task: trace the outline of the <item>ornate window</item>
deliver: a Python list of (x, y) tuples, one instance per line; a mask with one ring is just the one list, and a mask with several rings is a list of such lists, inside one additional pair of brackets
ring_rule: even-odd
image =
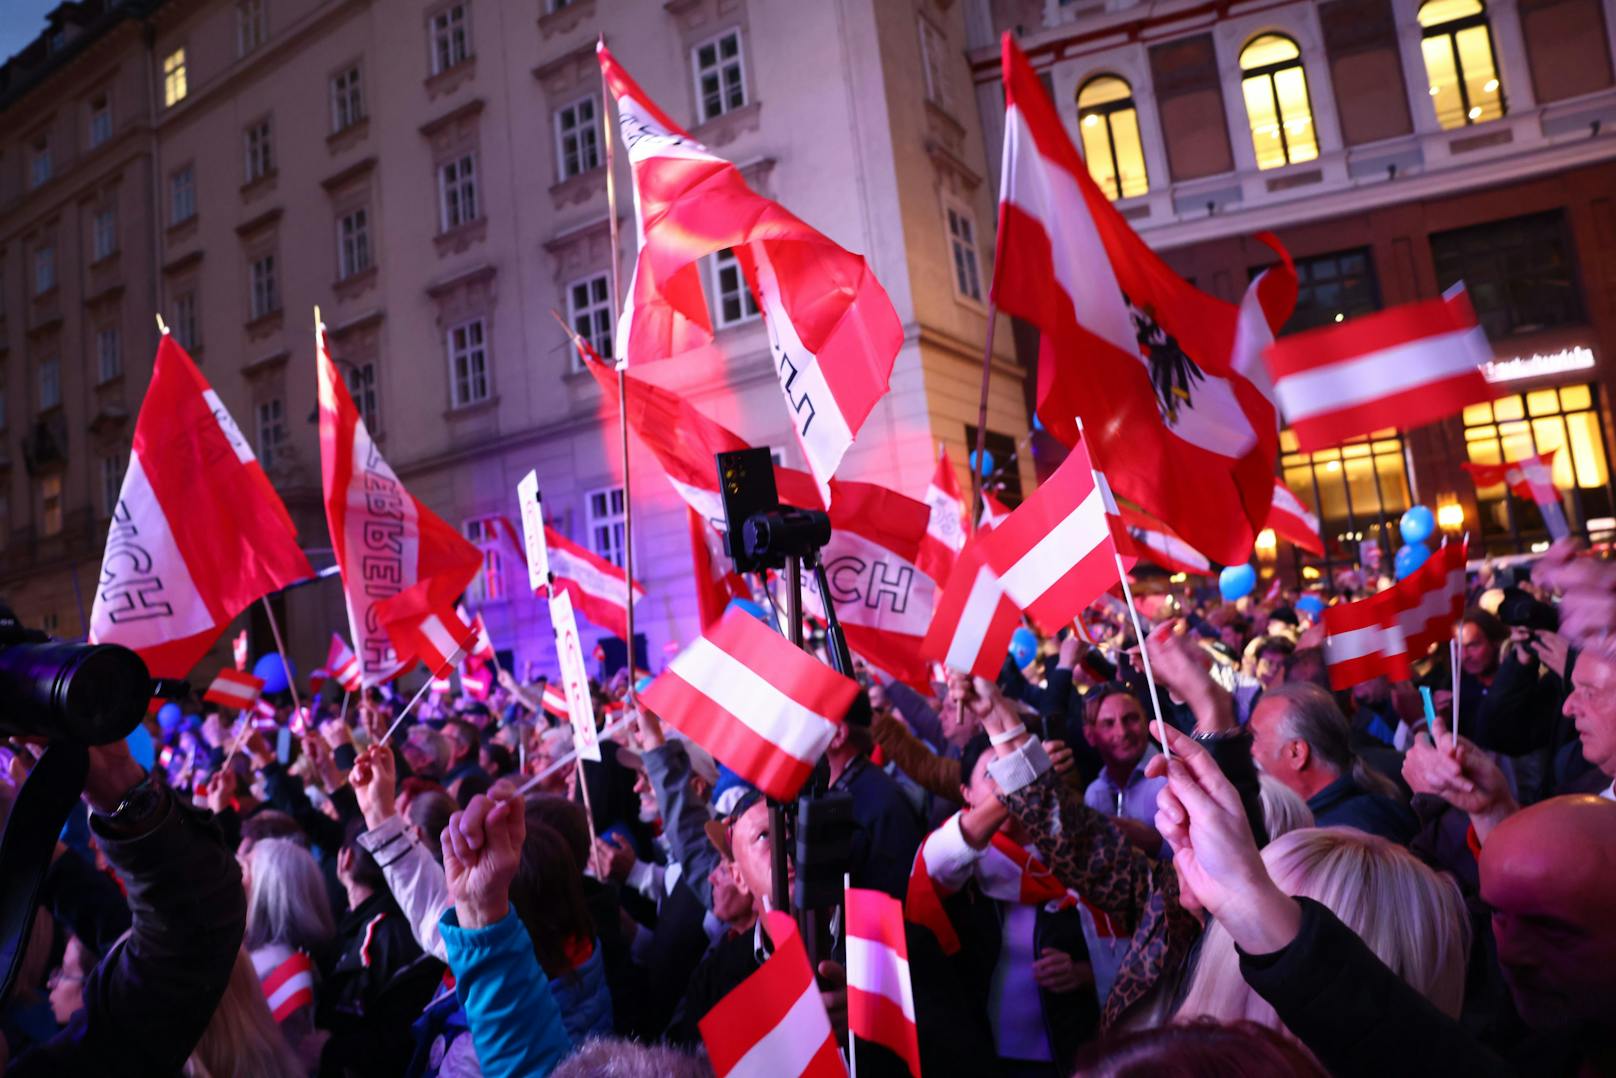
[(1300, 49), (1292, 39), (1276, 34), (1263, 34), (1252, 40), (1241, 52), (1242, 87), (1258, 168), (1267, 169), (1313, 160), (1319, 154)]
[(1422, 50), (1428, 81), (1428, 89), (1439, 125), (1447, 130), (1499, 118), (1504, 114), (1504, 100), (1486, 12), (1481, 0), (1429, 0), (1419, 8), (1418, 19), (1422, 28)]
[(1130, 85), (1118, 76), (1104, 75), (1089, 79), (1078, 92), (1078, 114), (1084, 154), (1091, 176), (1111, 200), (1134, 197), (1148, 193), (1148, 183), (1136, 107)]

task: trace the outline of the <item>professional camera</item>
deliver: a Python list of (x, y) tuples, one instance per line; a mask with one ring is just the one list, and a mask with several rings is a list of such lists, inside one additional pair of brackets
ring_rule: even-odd
[(831, 529), (827, 513), (780, 505), (769, 450), (760, 448), (716, 454), (726, 521), (725, 547), (738, 573), (784, 568), (790, 558), (811, 558), (830, 540)]
[(1504, 624), (1514, 628), (1525, 628), (1536, 632), (1540, 631), (1555, 632), (1559, 627), (1558, 611), (1555, 607), (1539, 600), (1518, 586), (1512, 586), (1504, 589), (1503, 598), (1497, 609), (1497, 616)]
[(135, 652), (118, 645), (91, 645), (53, 641), (43, 632), (24, 628), (10, 609), (0, 605), (0, 735), (29, 736), (93, 746), (122, 740), (140, 723), (152, 696), (153, 683), (144, 661)]

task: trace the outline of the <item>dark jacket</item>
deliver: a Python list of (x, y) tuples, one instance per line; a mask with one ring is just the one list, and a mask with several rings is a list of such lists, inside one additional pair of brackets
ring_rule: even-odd
[(920, 819), (894, 779), (861, 756), (851, 762), (831, 789), (846, 792), (852, 796), (854, 829), (851, 844), (850, 874), (852, 886), (880, 890), (901, 900), (905, 896), (915, 854), (924, 836)]
[(1401, 1075), (1463, 1074), (1470, 1078), (1509, 1075), (1512, 1069), (1394, 973), (1325, 906), (1301, 897), (1302, 919), (1300, 934), (1284, 950), (1266, 955), (1240, 955), (1240, 968), (1247, 983), (1273, 1007), (1288, 1029), (1318, 1058), (1336, 1078), (1394, 1078)]
[(41, 887), (39, 902), (41, 907), (49, 910), (53, 918), (98, 955), (105, 955), (130, 925), (130, 909), (116, 883), (75, 850), (68, 848), (54, 859), (47, 871)]
[(323, 973), (315, 1025), (332, 1033), (321, 1055), (321, 1073), (340, 1075), (349, 1070), (361, 1075), (400, 1074), (410, 1059), (410, 1025), (432, 997), (445, 969), (443, 963), (423, 954), (404, 916), (385, 887), (348, 912), (337, 925), (342, 951)]
[(1418, 830), (1418, 823), (1412, 811), (1406, 806), (1390, 798), (1363, 790), (1350, 775), (1343, 775), (1309, 799), (1307, 803), (1318, 827), (1349, 827), (1380, 836), (1399, 844), (1407, 844)]
[(173, 1075), (179, 1071), (205, 1031), (235, 967), (245, 927), (246, 905), (239, 867), (208, 813), (183, 805), (166, 792), (152, 819), (132, 837), (116, 833), (104, 818), (92, 815), (91, 824), (109, 861), (124, 881), (131, 917), (131, 935), (110, 950), (84, 983), (84, 1007), (54, 1039), (12, 1062), (7, 1078), (35, 1075)]

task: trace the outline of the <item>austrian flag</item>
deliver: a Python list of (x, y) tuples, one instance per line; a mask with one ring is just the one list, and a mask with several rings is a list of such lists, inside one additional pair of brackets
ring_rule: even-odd
[(831, 670), (738, 607), (729, 612), (668, 664), (666, 671), (642, 694), (647, 707), (771, 798), (786, 802), (795, 797), (828, 745), (859, 690), (857, 683)]
[(345, 693), (356, 692), (361, 686), (361, 671), (357, 657), (338, 633), (333, 633), (328, 652), (326, 667), (330, 677), (340, 684)]
[(920, 1063), (903, 903), (879, 890), (849, 889), (845, 892), (847, 1001), (849, 1027), (854, 1036), (886, 1046), (906, 1062), (911, 1073), (919, 1078)]
[[(545, 525), (544, 530), (551, 576), (556, 588), (570, 593), (576, 610), (593, 623), (608, 630), (621, 639), (627, 637), (627, 587), (623, 569), (565, 538), (552, 527)], [(637, 581), (634, 586), (635, 604), (644, 597), (644, 589)]]
[(1432, 647), (1450, 636), (1464, 609), (1467, 543), (1446, 545), (1431, 555), (1424, 565), (1391, 588), (1359, 601), (1327, 608), (1323, 617), (1326, 633), (1325, 650), (1332, 688), (1340, 691), (1382, 675), (1398, 681), (1412, 676), (1412, 664), (1426, 656)]
[(264, 680), (247, 673), (234, 670), (222, 670), (216, 677), (204, 695), (204, 701), (239, 710), (250, 709), (256, 702), (265, 684)]

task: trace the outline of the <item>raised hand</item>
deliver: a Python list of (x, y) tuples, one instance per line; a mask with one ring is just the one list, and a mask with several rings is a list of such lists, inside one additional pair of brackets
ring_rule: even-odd
[(479, 929), (499, 921), (509, 913), (509, 889), (518, 867), (525, 834), (524, 802), (516, 798), (494, 801), (479, 793), (464, 810), (453, 814), (441, 837), (446, 882), (462, 928)]
[(1467, 739), (1461, 737), (1456, 748), (1442, 721), (1435, 722), (1436, 741), (1427, 733), (1420, 733), (1404, 757), (1403, 775), (1413, 792), (1436, 796), (1469, 815), (1482, 842), (1493, 827), (1518, 809), (1505, 776), (1489, 756)]
[(319, 733), (328, 747), (333, 750), (345, 744), (349, 745), (353, 744), (351, 732), (345, 721), (340, 718), (332, 718), (319, 723)]
[(1555, 543), (1533, 568), (1532, 579), (1537, 585), (1560, 593), (1560, 631), (1573, 646), (1583, 647), (1605, 640), (1616, 630), (1616, 564), (1579, 556), (1583, 546), (1578, 540), (1563, 540)]
[(384, 745), (373, 745), (357, 757), (354, 768), (350, 771), (349, 778), (368, 829), (374, 829), (396, 814), (395, 797), (396, 775), (396, 763), (390, 748)]
[(620, 834), (614, 833), (604, 838), (595, 838), (590, 860), (597, 878), (622, 883), (638, 860), (631, 844)]

